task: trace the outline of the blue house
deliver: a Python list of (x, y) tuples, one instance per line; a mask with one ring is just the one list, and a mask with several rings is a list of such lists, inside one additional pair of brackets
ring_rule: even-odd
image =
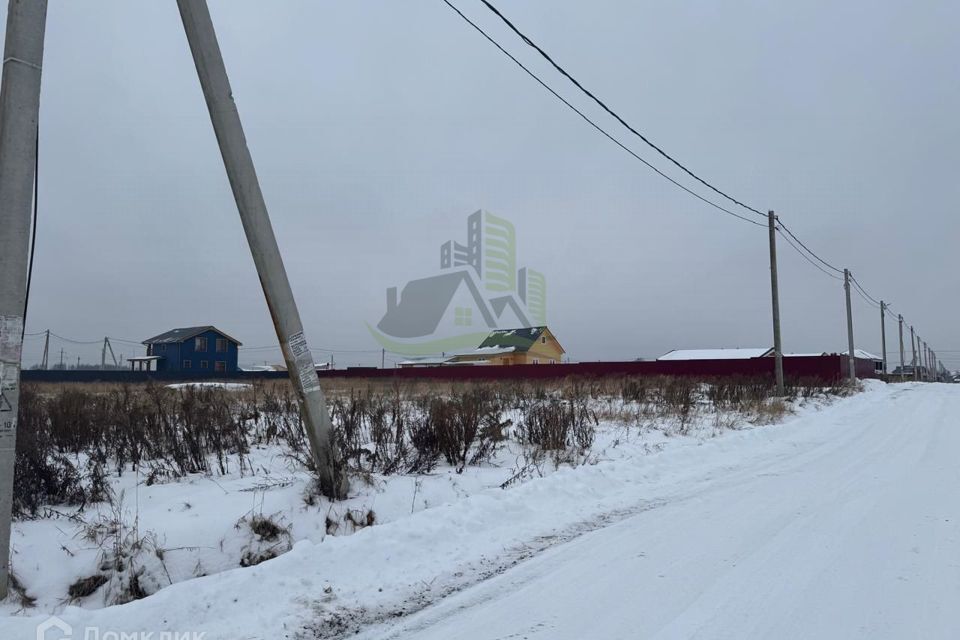
[(147, 349), (146, 357), (131, 358), (131, 367), (138, 363), (141, 369), (162, 371), (194, 374), (229, 373), (238, 371), (238, 350), (241, 343), (212, 326), (201, 326), (174, 329), (148, 339), (143, 342)]

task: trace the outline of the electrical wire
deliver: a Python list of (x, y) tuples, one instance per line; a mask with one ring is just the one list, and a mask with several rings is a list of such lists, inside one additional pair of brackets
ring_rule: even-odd
[(32, 277), (37, 233), (38, 205), (39, 165), (39, 120), (38, 120), (35, 139), (35, 154), (33, 199), (30, 252), (29, 256), (23, 315), (23, 326), (26, 326), (27, 313), (32, 282)]
[[(488, 0), (481, 0), (482, 4), (494, 14), (517, 36), (528, 46), (533, 49), (557, 71), (619, 123), (662, 156), (695, 180), (731, 202), (759, 216), (766, 217), (763, 212), (742, 202), (703, 179), (681, 163), (631, 125), (558, 63), (541, 47), (520, 29)], [(448, 0), (443, 2), (542, 86), (601, 133), (673, 184), (726, 213), (743, 218), (692, 191), (668, 176), (632, 151), (561, 96), (489, 35)], [(843, 280), (837, 274), (845, 274), (844, 270), (832, 264), (813, 251), (778, 218), (778, 231), (791, 247), (822, 272), (837, 280)], [(874, 298), (851, 274), (851, 279), (858, 294), (868, 303), (895, 317), (890, 310), (890, 306)], [(747, 220), (759, 226), (766, 226), (752, 220)]]
[(67, 338), (51, 332), (50, 334), (51, 336), (68, 343), (81, 345), (90, 344), (99, 344), (103, 342), (103, 340), (84, 341)]
[(822, 267), (813, 260), (791, 240), (789, 236), (785, 234), (780, 230), (779, 224), (777, 230), (785, 241), (800, 255), (808, 262), (817, 269), (829, 277), (838, 280), (843, 280), (840, 277), (828, 271)]
[(563, 97), (509, 52), (448, 0), (442, 0), (447, 6), (491, 43), (539, 84), (596, 130), (615, 144), (639, 161), (662, 177), (684, 191), (705, 203), (727, 214), (758, 226), (765, 227), (767, 226), (734, 212), (704, 197), (677, 181), (643, 158), (591, 119), (583, 112)]
[(811, 250), (778, 218), (779, 226), (807, 252), (814, 258), (822, 264), (832, 270), (841, 274), (845, 271), (827, 262)]
[(879, 304), (874, 302), (857, 287), (854, 287), (854, 291), (866, 302), (871, 306), (877, 309), (881, 308)]
[(856, 288), (878, 308), (882, 306), (886, 306), (886, 304), (879, 301), (869, 294), (851, 273), (851, 278)]
[(632, 126), (593, 93), (586, 88), (528, 36), (522, 32), (501, 12), (487, 0), (480, 0), (483, 4), (511, 29), (523, 42), (535, 50), (561, 74), (628, 130), (643, 141), (647, 145), (691, 177), (716, 193), (739, 206), (760, 216), (765, 217), (768, 215), (731, 196), (700, 177), (661, 148)]

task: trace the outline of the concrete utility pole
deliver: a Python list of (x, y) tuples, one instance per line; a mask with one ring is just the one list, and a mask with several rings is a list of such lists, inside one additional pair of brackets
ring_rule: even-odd
[(885, 323), (886, 307), (885, 303), (882, 299), (880, 305), (881, 321), (881, 330), (882, 352), (882, 371), (885, 376), (888, 368), (887, 363), (887, 352), (885, 328)]
[(926, 380), (928, 372), (927, 371), (927, 362), (926, 343), (920, 340), (920, 338), (918, 335), (918, 342), (920, 345), (920, 365), (922, 370), (922, 374), (921, 376), (922, 380)]
[(901, 374), (901, 380), (904, 373), (905, 359), (905, 352), (903, 338), (903, 327), (904, 323), (902, 314), (898, 314), (899, 345), (900, 370)]
[(847, 327), (848, 339), (848, 353), (849, 381), (851, 385), (856, 383), (856, 365), (853, 326), (850, 284), (850, 273), (849, 269), (844, 269), (844, 284), (846, 304)]
[(913, 326), (910, 326), (910, 335), (912, 355), (911, 362), (913, 369), (913, 374), (914, 380), (918, 380), (917, 356), (915, 338), (915, 334)]
[(311, 352), (308, 347), (297, 307), (285, 270), (246, 140), (206, 1), (202, 0), (177, 0), (179, 10), (231, 187), (292, 382), (297, 393), (311, 446), (321, 491), (327, 497), (338, 499), (346, 496), (347, 482), (341, 470), (333, 440), (333, 430)]
[(771, 209), (768, 213), (768, 222), (772, 308), (775, 367), (776, 395), (780, 397), (785, 395), (784, 385), (783, 360), (781, 337), (778, 283), (778, 277), (776, 247), (776, 215)]
[(8, 590), (10, 534), (21, 360), (32, 203), (43, 51), (47, 5), (46, 0), (17, 1), (9, 0), (0, 97), (0, 598), (6, 597)]

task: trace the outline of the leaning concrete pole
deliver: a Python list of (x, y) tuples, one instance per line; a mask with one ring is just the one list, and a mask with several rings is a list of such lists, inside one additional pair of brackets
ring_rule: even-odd
[(344, 498), (348, 483), (341, 471), (333, 440), (333, 431), (311, 353), (304, 335), (302, 325), (248, 147), (206, 1), (202, 0), (178, 0), (178, 6), (229, 180), (292, 382), (297, 392), (322, 492), (330, 498)]
[(25, 303), (32, 200), (43, 51), (47, 0), (9, 0), (2, 77), (0, 85), (0, 599), (6, 597), (9, 574), (9, 549), (14, 475), (24, 308)]
[(771, 284), (773, 331), (775, 363), (775, 373), (776, 393), (779, 398), (785, 395), (784, 385), (783, 362), (779, 301), (776, 244), (776, 217), (772, 209), (768, 214), (768, 224)]
[(850, 273), (849, 269), (844, 269), (844, 284), (846, 304), (846, 312), (848, 339), (848, 353), (849, 381), (851, 385), (856, 384), (856, 360), (855, 351), (851, 299), (850, 286)]

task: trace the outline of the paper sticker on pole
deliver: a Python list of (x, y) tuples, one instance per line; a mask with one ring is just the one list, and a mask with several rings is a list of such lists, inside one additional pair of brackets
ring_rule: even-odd
[(301, 387), (303, 391), (309, 393), (320, 389), (319, 380), (316, 371), (314, 360), (309, 348), (303, 332), (299, 332), (290, 337), (288, 344), (291, 354), (294, 358), (299, 376)]
[(23, 321), (21, 316), (12, 316), (0, 315), (0, 361), (13, 364), (19, 365), (21, 354), (21, 347), (23, 328)]

